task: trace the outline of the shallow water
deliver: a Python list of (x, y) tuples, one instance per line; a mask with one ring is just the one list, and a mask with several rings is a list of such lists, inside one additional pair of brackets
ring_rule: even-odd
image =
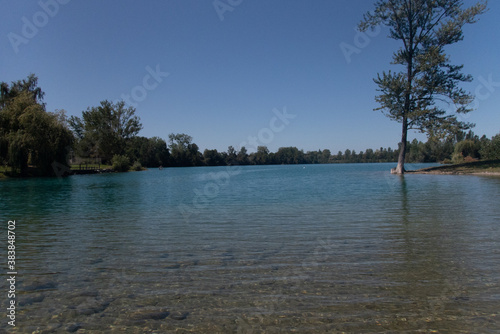
[[(425, 175), (396, 176), (388, 174), (391, 164), (348, 165), (262, 166), (199, 168), (177, 168), (120, 174), (77, 176), (60, 179), (3, 180), (0, 184), (0, 202), (1, 232), (7, 240), (7, 220), (16, 220), (16, 312), (16, 328), (9, 326), (4, 315), (0, 327), (13, 333), (52, 332), (100, 333), (236, 333), (439, 332), (443, 333), (500, 332), (500, 178), (471, 176)], [(3, 296), (0, 307), (5, 311), (9, 300)], [(6, 260), (7, 242), (0, 253)]]

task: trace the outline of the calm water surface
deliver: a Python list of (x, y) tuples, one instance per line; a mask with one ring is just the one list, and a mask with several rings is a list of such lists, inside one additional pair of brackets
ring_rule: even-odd
[[(388, 173), (392, 164), (360, 164), (354, 165), (264, 166), (165, 169), (122, 174), (79, 176), (57, 179), (4, 180), (0, 182), (0, 215), (3, 235), (2, 258), (7, 258), (7, 221), (16, 219), (17, 301), (16, 328), (8, 326), (5, 310), (0, 325), (0, 330), (15, 333), (272, 333), (393, 333), (397, 332), (478, 333), (500, 332), (500, 178), (470, 176), (417, 175), (395, 176)], [(4, 279), (1, 306), (4, 311), (7, 306), (7, 286)]]

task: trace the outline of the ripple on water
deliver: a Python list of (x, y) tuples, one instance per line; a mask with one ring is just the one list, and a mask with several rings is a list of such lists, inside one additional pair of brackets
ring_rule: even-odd
[(389, 165), (307, 166), (306, 170), (293, 166), (244, 167), (225, 182), (220, 182), (216, 193), (202, 196), (206, 185), (225, 169), (214, 168), (172, 169), (139, 173), (0, 182), (0, 193), (7, 194), (0, 204), (2, 214), (17, 220), (19, 260), (18, 306), (19, 324), (17, 332), (189, 332), (233, 333), (286, 332), (434, 332), (493, 332), (499, 330), (500, 268), (499, 183), (495, 180), (473, 177), (426, 175), (408, 175), (403, 178), (393, 178), (387, 172)]

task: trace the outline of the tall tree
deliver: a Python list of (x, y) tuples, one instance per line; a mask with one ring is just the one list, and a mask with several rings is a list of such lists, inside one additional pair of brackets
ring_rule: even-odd
[(471, 76), (461, 73), (463, 66), (451, 65), (444, 49), (447, 46), (463, 40), (463, 25), (476, 22), (476, 17), (486, 11), (486, 3), (482, 2), (463, 10), (462, 0), (378, 0), (375, 5), (375, 10), (366, 14), (359, 26), (360, 30), (364, 31), (382, 24), (390, 28), (389, 37), (402, 43), (401, 47), (394, 53), (392, 64), (404, 66), (401, 72), (384, 72), (374, 80), (382, 93), (375, 98), (381, 106), (375, 110), (382, 110), (389, 118), (402, 124), (401, 148), (399, 154), (397, 168), (392, 172), (403, 175), (405, 161), (408, 129), (414, 129), (427, 133), (429, 137), (439, 137), (451, 132), (470, 128), (474, 125), (459, 121), (456, 115), (447, 115), (447, 110), (452, 107), (456, 113), (466, 114), (472, 110), (469, 106), (474, 97), (459, 87), (459, 82), (471, 82)]
[(139, 117), (135, 115), (135, 108), (131, 107), (126, 107), (124, 101), (113, 103), (106, 100), (101, 102), (100, 106), (90, 108), (82, 112), (82, 119), (71, 115), (69, 122), (71, 128), (75, 134), (80, 140), (80, 146), (84, 146), (100, 157), (109, 162), (115, 154), (121, 155), (125, 153), (126, 148), (132, 138), (136, 136), (142, 128)]
[(246, 165), (250, 164), (249, 157), (247, 150), (243, 145), (240, 149), (240, 151), (238, 152), (236, 160), (237, 164), (242, 165)]
[(226, 162), (227, 165), (232, 165), (236, 163), (237, 157), (237, 153), (234, 147), (233, 146), (229, 146), (227, 151)]
[(270, 153), (267, 147), (265, 146), (259, 146), (258, 145), (257, 152), (253, 154), (255, 164), (260, 165), (264, 165), (269, 163), (269, 153)]
[(324, 149), (321, 154), (321, 158), (320, 163), (324, 163), (325, 164), (330, 162), (331, 155), (331, 151), (328, 149)]
[(194, 143), (192, 142), (193, 138), (186, 134), (173, 134), (173, 133), (169, 135), (169, 145), (171, 153), (172, 163), (175, 166), (198, 166), (202, 164), (202, 157), (203, 157), (199, 151), (199, 147)]
[(26, 79), (15, 81), (8, 85), (7, 83), (3, 82), (0, 83), (0, 108), (5, 107), (8, 102), (12, 100), (23, 92), (28, 93), (34, 102), (39, 104), (45, 111), (45, 105), (42, 101), (45, 94), (39, 86), (38, 88), (38, 77), (34, 74), (30, 74)]
[(72, 145), (73, 137), (65, 122), (64, 111), (49, 113), (45, 111), (45, 106), (42, 102), (44, 94), (38, 84), (38, 78), (31, 74), (27, 79), (14, 82), (10, 86), (2, 81), (0, 89), (0, 160), (9, 164), (12, 168), (20, 170), (21, 174), (27, 174), (29, 165), (36, 168), (43, 175), (53, 175), (55, 171), (53, 167), (55, 163), (67, 166), (67, 161), (68, 148)]

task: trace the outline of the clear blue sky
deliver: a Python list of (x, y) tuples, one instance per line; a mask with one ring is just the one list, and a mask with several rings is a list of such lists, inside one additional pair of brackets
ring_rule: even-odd
[[(48, 110), (65, 109), (69, 115), (81, 116), (81, 112), (105, 99), (116, 102), (128, 94), (144, 126), (140, 134), (147, 137), (157, 136), (167, 139), (169, 133), (186, 133), (192, 136), (202, 151), (207, 147), (225, 151), (230, 144), (237, 148), (250, 136), (257, 137), (258, 144), (267, 145), (272, 152), (283, 146), (295, 146), (306, 151), (329, 148), (333, 153), (349, 148), (358, 151), (368, 148), (396, 147), (400, 139), (400, 124), (391, 121), (375, 108), (376, 87), (372, 80), (378, 72), (390, 69), (391, 54), (398, 44), (386, 37), (387, 29), (368, 39), (356, 39), (355, 28), (364, 13), (372, 9), (375, 1), (363, 0), (217, 0), (229, 7), (216, 11), (213, 0), (121, 1), (72, 0), (12, 1), (0, 0), (0, 81), (12, 82), (35, 72), (44, 91)], [(476, 123), (475, 133), (490, 137), (500, 132), (500, 37), (500, 1), (492, 0), (489, 4), (490, 11), (475, 24), (466, 27), (464, 41), (449, 49), (452, 63), (465, 65), (464, 72), (474, 75), (474, 82), (464, 85), (466, 90), (480, 92), (476, 110), (466, 120)], [(296, 115), (285, 126), (277, 119), (272, 125), (274, 108), (282, 112), (285, 107), (288, 114)], [(358, 47), (348, 63), (340, 45)], [(488, 90), (482, 82), (493, 81)], [(465, 1), (470, 6), (474, 1)]]

